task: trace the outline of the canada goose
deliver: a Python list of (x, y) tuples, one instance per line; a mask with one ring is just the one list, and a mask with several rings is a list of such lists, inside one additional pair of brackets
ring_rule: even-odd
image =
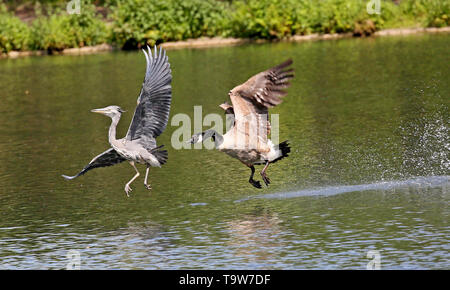
[(126, 136), (121, 139), (116, 139), (116, 128), (121, 116), (124, 111), (118, 106), (109, 106), (104, 108), (91, 110), (93, 112), (102, 114), (111, 118), (112, 122), (109, 131), (109, 141), (111, 148), (92, 159), (79, 173), (74, 176), (70, 176), (62, 175), (66, 179), (73, 179), (84, 174), (88, 171), (95, 168), (109, 166), (128, 160), (136, 172), (132, 179), (125, 186), (125, 191), (128, 197), (131, 190), (130, 185), (140, 174), (134, 163), (144, 164), (147, 166), (144, 183), (145, 187), (150, 190), (151, 186), (147, 182), (148, 175), (150, 167), (159, 167), (167, 161), (168, 155), (166, 150), (160, 150), (161, 146), (157, 146), (156, 139), (165, 129), (168, 121), (171, 102), (171, 82), (172, 78), (170, 66), (165, 51), (160, 48), (159, 54), (155, 46), (153, 57), (149, 46), (147, 52), (143, 50), (147, 63), (144, 81), (137, 102), (137, 106), (133, 118)]
[(211, 137), (215, 144), (215, 148), (239, 160), (251, 169), (251, 174), (248, 182), (257, 188), (261, 188), (260, 182), (253, 179), (255, 171), (254, 165), (262, 164), (265, 165), (260, 174), (267, 187), (270, 183), (270, 179), (266, 176), (266, 171), (270, 163), (274, 163), (289, 155), (290, 149), (287, 140), (275, 146), (267, 136), (270, 132), (270, 124), (268, 120), (268, 109), (274, 107), (282, 102), (281, 98), (287, 94), (283, 89), (289, 87), (289, 81), (293, 76), (293, 69), (288, 67), (292, 64), (292, 60), (290, 59), (281, 64), (272, 68), (257, 74), (252, 77), (244, 83), (232, 89), (229, 93), (232, 105), (225, 102), (219, 106), (228, 114), (234, 115), (234, 122), (232, 127), (223, 136), (214, 130), (207, 130), (203, 132), (194, 134), (188, 142), (192, 144), (202, 142)]

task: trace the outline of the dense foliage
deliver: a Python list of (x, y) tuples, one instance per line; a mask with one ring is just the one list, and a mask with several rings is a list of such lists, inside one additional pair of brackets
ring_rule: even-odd
[(108, 29), (104, 21), (95, 15), (95, 7), (86, 1), (81, 3), (83, 9), (82, 13), (69, 15), (65, 10), (59, 8), (47, 10), (44, 16), (40, 5), (36, 5), (36, 17), (31, 23), (27, 24), (22, 21), (11, 13), (6, 11), (5, 5), (0, 5), (0, 51), (5, 52), (13, 50), (23, 50), (32, 49), (56, 51), (74, 47), (80, 47), (99, 44), (107, 42), (109, 39)]
[(83, 2), (82, 7), (82, 13), (70, 15), (61, 11), (58, 11), (47, 16), (40, 15), (33, 21), (31, 26), (32, 36), (31, 42), (34, 49), (54, 50), (62, 50), (66, 48), (89, 46), (107, 42), (108, 38), (108, 32), (105, 22), (95, 16), (95, 6)]
[(273, 39), (285, 38), (293, 35), (317, 33), (352, 33), (356, 35), (368, 35), (379, 29), (395, 27), (441, 27), (450, 25), (449, 18), (449, 1), (433, 0), (381, 0), (381, 14), (368, 14), (366, 8), (368, 0), (188, 0), (98, 0), (93, 2), (97, 5), (102, 5), (107, 13), (106, 17), (99, 13), (92, 1), (81, 0), (81, 13), (69, 15), (65, 9), (68, 1), (57, 0), (31, 1), (22, 0), (15, 6), (8, 0), (3, 0), (11, 9), (29, 2), (37, 8), (35, 20), (25, 23), (8, 11), (5, 4), (0, 5), (0, 51), (36, 49), (59, 50), (71, 47), (79, 47), (104, 43), (110, 43), (122, 48), (136, 48), (149, 44), (209, 36)]
[(14, 50), (25, 50), (29, 49), (30, 39), (30, 31), (29, 27), (18, 18), (7, 12), (5, 5), (0, 5), (0, 53), (9, 51)]
[(114, 2), (110, 4), (111, 13), (110, 18), (114, 24), (112, 30), (112, 41), (121, 47), (138, 47), (147, 43), (153, 44), (158, 41), (181, 40), (189, 38), (197, 38), (203, 36), (212, 36), (221, 34), (223, 27), (222, 23), (225, 11), (225, 5), (215, 0), (192, 0), (188, 1), (180, 0), (126, 0)]

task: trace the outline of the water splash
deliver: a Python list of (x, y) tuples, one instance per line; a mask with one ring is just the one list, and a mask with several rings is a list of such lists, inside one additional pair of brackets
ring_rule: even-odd
[(437, 187), (445, 187), (450, 185), (450, 176), (429, 176), (427, 177), (420, 177), (404, 180), (380, 182), (368, 184), (326, 187), (314, 189), (309, 189), (291, 192), (281, 193), (276, 193), (252, 196), (235, 201), (236, 202), (241, 202), (252, 199), (283, 199), (307, 196), (328, 196), (352, 192), (374, 190), (380, 190), (382, 191), (410, 187), (418, 188)]
[[(425, 175), (441, 175), (450, 172), (450, 140), (449, 127), (447, 115), (448, 109), (445, 107), (438, 107), (430, 116), (421, 118), (400, 127), (400, 131), (402, 138), (402, 145), (405, 149), (402, 158), (403, 160), (402, 169), (410, 172), (403, 172), (404, 174)], [(422, 115), (428, 113), (423, 110)]]

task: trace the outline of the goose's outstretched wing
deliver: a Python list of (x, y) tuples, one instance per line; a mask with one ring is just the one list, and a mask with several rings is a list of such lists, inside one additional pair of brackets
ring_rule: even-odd
[[(235, 116), (235, 124), (241, 124), (244, 122), (250, 123), (254, 130), (259, 130), (259, 128), (268, 128), (262, 131), (263, 134), (270, 132), (270, 124), (268, 120), (268, 109), (280, 104), (282, 101), (281, 97), (285, 96), (287, 93), (284, 89), (290, 86), (289, 80), (293, 78), (293, 69), (288, 67), (292, 64), (291, 58), (279, 65), (255, 75), (244, 83), (232, 89), (229, 93)], [(260, 136), (264, 138), (267, 136)]]
[[(226, 102), (218, 106), (221, 108), (225, 111), (225, 113), (227, 116), (227, 124), (229, 124), (229, 128), (234, 126), (235, 115), (234, 110), (232, 105), (228, 104), (228, 102)], [(269, 135), (271, 131), (271, 127), (270, 123), (267, 118), (266, 126), (267, 128), (267, 135)]]
[(102, 167), (111, 166), (122, 162), (126, 160), (126, 159), (121, 156), (112, 148), (111, 148), (95, 157), (90, 161), (88, 165), (83, 168), (79, 173), (73, 176), (70, 176), (62, 175), (64, 178), (70, 180), (78, 177), (84, 174), (88, 171), (95, 168)]
[[(260, 111), (267, 111), (267, 108), (271, 108), (281, 103), (282, 101), (281, 97), (285, 96), (287, 93), (284, 89), (290, 86), (289, 80), (293, 77), (293, 68), (287, 68), (292, 64), (292, 60), (290, 59), (281, 64), (272, 68), (257, 74), (252, 77), (244, 83), (232, 89), (229, 93), (236, 116), (241, 114), (246, 115), (248, 105), (252, 105), (258, 107)], [(238, 99), (244, 99), (251, 102), (242, 103)]]
[(147, 64), (146, 72), (142, 88), (137, 102), (137, 106), (126, 137), (127, 140), (134, 140), (142, 137), (155, 138), (161, 134), (165, 130), (168, 121), (171, 102), (171, 81), (172, 79), (170, 66), (165, 51), (160, 48), (158, 53), (155, 45), (154, 53), (148, 46), (148, 52), (143, 50), (146, 58)]

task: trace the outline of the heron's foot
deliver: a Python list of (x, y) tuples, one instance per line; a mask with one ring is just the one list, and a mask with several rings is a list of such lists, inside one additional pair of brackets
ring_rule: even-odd
[(269, 178), (267, 177), (265, 173), (261, 173), (262, 178), (266, 186), (268, 187), (268, 186), (271, 182)]
[(129, 193), (133, 190), (132, 189), (127, 183), (125, 186), (125, 190), (127, 197), (129, 197)]
[(144, 184), (146, 189), (149, 190), (153, 189), (152, 188), (150, 184)]
[(250, 179), (249, 182), (251, 184), (256, 188), (261, 189), (262, 187), (260, 181), (256, 181), (252, 179)]

